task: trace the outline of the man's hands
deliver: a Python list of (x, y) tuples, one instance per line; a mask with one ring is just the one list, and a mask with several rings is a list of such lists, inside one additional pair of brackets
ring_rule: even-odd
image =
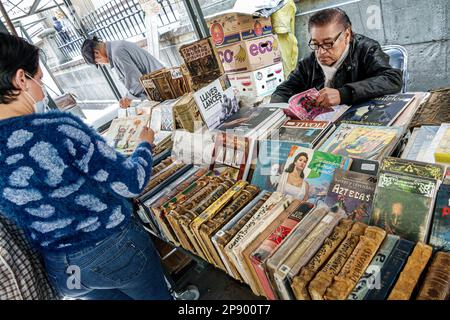
[(132, 100), (125, 97), (124, 97), (119, 100), (120, 107), (125, 109), (129, 107), (131, 104)]
[(324, 88), (319, 91), (319, 95), (316, 101), (317, 101), (318, 106), (325, 108), (338, 105), (341, 103), (341, 99), (339, 91), (335, 89), (329, 88)]
[(154, 140), (154, 136), (155, 134), (153, 130), (146, 127), (142, 130), (142, 131), (139, 137), (141, 141), (145, 141), (153, 145)]

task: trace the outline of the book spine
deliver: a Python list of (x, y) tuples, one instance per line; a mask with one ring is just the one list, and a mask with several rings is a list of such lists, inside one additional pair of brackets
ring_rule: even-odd
[(216, 250), (212, 243), (211, 238), (212, 233), (214, 233), (219, 226), (227, 221), (244, 206), (254, 198), (260, 189), (251, 185), (247, 185), (237, 196), (229, 205), (219, 212), (218, 218), (212, 221), (208, 221), (209, 225), (204, 224), (200, 226), (200, 235), (204, 243), (213, 259), (216, 266), (224, 270), (226, 269)]
[(432, 248), (429, 246), (420, 242), (416, 244), (411, 255), (408, 259), (404, 268), (400, 274), (399, 278), (391, 292), (387, 300), (409, 300), (416, 286), (420, 276), (425, 268), (432, 254)]
[(380, 272), (386, 261), (392, 252), (395, 246), (399, 239), (399, 237), (394, 235), (388, 235), (379, 251), (349, 296), (347, 300), (364, 300), (370, 289), (373, 289), (375, 285), (380, 282)]
[(365, 298), (367, 300), (382, 300), (386, 299), (388, 294), (391, 289), (404, 265), (414, 246), (414, 243), (410, 241), (404, 239), (400, 239), (397, 245), (383, 267), (380, 271), (381, 275), (379, 288), (370, 289)]
[(364, 223), (356, 222), (346, 236), (344, 240), (326, 264), (316, 275), (309, 285), (308, 290), (310, 295), (313, 300), (323, 300), (327, 290), (332, 283), (335, 276), (338, 275), (358, 244), (367, 227)]
[(278, 292), (283, 299), (291, 300), (295, 298), (291, 288), (291, 279), (296, 275), (298, 271), (317, 251), (325, 239), (325, 238), (329, 236), (334, 228), (342, 217), (341, 215), (329, 212), (320, 222), (296, 248), (279, 268), (274, 275), (274, 277), (278, 287)]
[(448, 300), (450, 297), (450, 253), (444, 252), (437, 252), (434, 256), (432, 263), (428, 270), (417, 297), (417, 300)]
[(201, 225), (205, 222), (211, 218), (216, 214), (231, 200), (235, 197), (246, 187), (248, 183), (244, 181), (239, 181), (235, 184), (229, 189), (207, 208), (196, 218), (192, 222), (190, 225), (190, 229), (191, 229), (194, 236), (198, 242), (205, 255), (210, 263), (214, 264), (215, 263), (207, 247), (203, 242), (199, 231)]
[(348, 219), (342, 219), (339, 224), (339, 225), (334, 228), (332, 234), (325, 240), (323, 245), (314, 256), (310, 260), (307, 265), (303, 267), (295, 278), (293, 279), (291, 287), (297, 300), (309, 300), (311, 299), (307, 289), (307, 286), (319, 269), (327, 260), (340, 244), (343, 241), (353, 224), (352, 220)]
[(251, 202), (242, 210), (240, 214), (243, 212), (242, 218), (237, 221), (227, 230), (221, 230), (215, 234), (215, 244), (220, 257), (224, 264), (226, 268), (228, 273), (236, 279), (241, 280), (240, 276), (233, 265), (225, 252), (225, 247), (229, 242), (234, 235), (240, 230), (240, 227), (244, 226), (266, 201), (267, 201), (271, 194), (267, 191), (263, 191), (260, 195)]

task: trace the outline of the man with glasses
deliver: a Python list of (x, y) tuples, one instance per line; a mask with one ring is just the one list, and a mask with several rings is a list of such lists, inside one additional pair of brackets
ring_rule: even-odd
[(287, 102), (291, 96), (311, 88), (319, 90), (318, 104), (323, 107), (328, 107), (341, 104), (351, 105), (357, 103), (387, 94), (392, 94), (400, 92), (402, 87), (402, 70), (392, 68), (389, 64), (389, 56), (382, 51), (380, 44), (376, 41), (361, 35), (353, 33), (350, 20), (343, 10), (336, 8), (321, 11), (311, 16), (308, 27), (311, 38), (308, 45), (313, 51), (309, 56), (299, 61), (296, 69), (289, 75), (288, 79), (278, 86), (271, 98), (271, 102)]

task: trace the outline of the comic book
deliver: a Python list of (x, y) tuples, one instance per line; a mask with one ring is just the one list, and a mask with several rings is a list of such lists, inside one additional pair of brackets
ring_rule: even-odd
[(150, 115), (141, 115), (143, 116), (138, 116), (123, 118), (118, 118), (113, 120), (105, 136), (108, 143), (118, 151), (125, 154), (129, 154), (133, 152), (140, 140), (139, 137), (143, 129), (147, 126), (150, 119)]

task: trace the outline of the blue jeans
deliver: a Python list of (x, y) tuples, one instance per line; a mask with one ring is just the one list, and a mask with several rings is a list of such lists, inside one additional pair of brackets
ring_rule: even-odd
[(173, 300), (168, 290), (161, 265), (159, 256), (148, 234), (139, 223), (132, 218), (129, 225), (122, 231), (111, 236), (94, 246), (71, 254), (45, 254), (44, 258), (49, 279), (62, 296), (81, 299), (116, 300), (128, 300), (132, 299), (147, 300)]

